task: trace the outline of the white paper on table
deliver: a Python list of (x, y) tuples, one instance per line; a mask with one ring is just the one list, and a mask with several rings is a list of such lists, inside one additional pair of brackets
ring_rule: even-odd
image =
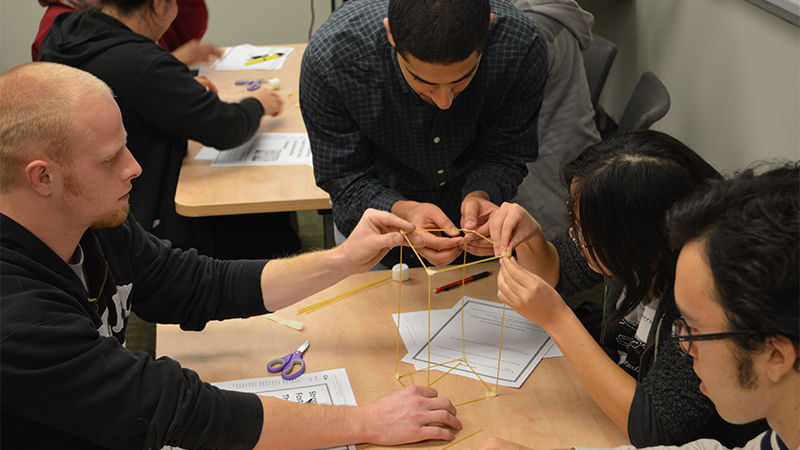
[[(402, 320), (400, 324), (400, 335), (409, 353), (415, 353), (427, 343), (428, 335), (428, 311), (418, 311), (412, 312), (402, 313)], [(453, 313), (450, 309), (444, 310), (430, 310), (431, 330), (438, 330), (442, 325)], [(563, 357), (563, 354), (554, 342), (543, 358)], [(398, 314), (391, 314), (396, 326), (398, 323)], [(460, 303), (454, 307), (460, 308)]]
[(203, 147), (194, 159), (201, 160), (213, 160), (212, 166), (243, 166), (278, 165), (307, 165), (312, 166), (312, 157), (310, 144), (307, 133), (259, 133), (246, 143), (233, 149), (221, 151), (208, 147)]
[[(500, 363), (499, 385), (519, 388), (554, 343), (541, 327), (521, 316), (510, 308), (506, 308), (504, 322), (502, 304), (465, 297), (463, 304), (466, 347), (462, 342), (462, 302), (457, 302), (443, 322), (431, 320), (431, 338), (430, 365), (443, 364), (463, 357), (466, 352), (466, 361), (480, 376), (483, 381), (492, 384), (497, 382), (501, 322), (503, 326), (502, 356)], [(427, 322), (425, 317), (424, 338), (418, 332), (410, 346), (414, 348), (402, 361), (414, 365), (418, 370), (428, 368)], [(475, 379), (479, 378), (463, 362), (449, 373), (456, 374)], [(459, 362), (454, 362), (434, 368), (446, 373)], [(401, 316), (401, 329), (405, 322)], [(421, 321), (417, 320), (417, 329)]]
[[(305, 373), (295, 380), (287, 381), (278, 376), (213, 383), (213, 385), (225, 390), (253, 393), (263, 396), (273, 397), (300, 403), (306, 402), (322, 404), (357, 406), (356, 400), (345, 369), (343, 368), (313, 373)], [(355, 444), (346, 446), (334, 447), (331, 450), (356, 450)], [(164, 447), (164, 450), (178, 450), (178, 447)]]
[[(279, 47), (255, 46), (248, 44), (243, 44), (232, 47), (228, 47), (221, 57), (216, 60), (210, 67), (210, 69), (219, 70), (280, 70), (283, 66), (288, 56), (294, 49), (290, 47)], [(282, 55), (277, 58), (248, 65), (244, 64), (256, 56), (269, 55), (282, 52)]]

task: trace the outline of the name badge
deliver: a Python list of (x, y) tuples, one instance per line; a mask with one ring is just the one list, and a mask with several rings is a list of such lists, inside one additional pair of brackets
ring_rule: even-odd
[(656, 314), (656, 310), (649, 305), (646, 305), (644, 311), (639, 324), (635, 337), (639, 340), (646, 343)]

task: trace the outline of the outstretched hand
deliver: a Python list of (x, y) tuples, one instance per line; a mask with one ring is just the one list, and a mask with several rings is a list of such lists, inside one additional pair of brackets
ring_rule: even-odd
[(383, 397), (365, 406), (364, 410), (373, 435), (369, 437), (368, 442), (380, 445), (398, 445), (432, 439), (445, 440), (452, 440), (456, 437), (454, 431), (462, 430), (462, 424), (456, 417), (456, 410), (450, 400), (440, 397), (434, 388), (414, 385), (406, 387)]
[(405, 239), (399, 231), (404, 231), (413, 245), (423, 245), (422, 241), (415, 232), (415, 225), (386, 211), (380, 211), (373, 209), (367, 209), (358, 223), (346, 241), (338, 247), (344, 254), (348, 265), (357, 272), (369, 270), (382, 259), (391, 248), (407, 243)]

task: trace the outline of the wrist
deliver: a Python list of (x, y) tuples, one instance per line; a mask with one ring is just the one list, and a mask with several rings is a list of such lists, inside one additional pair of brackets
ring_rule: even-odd
[(405, 220), (408, 220), (408, 213), (411, 208), (418, 204), (418, 202), (407, 200), (399, 200), (393, 204), (391, 208), (391, 213)]
[(477, 197), (487, 201), (491, 201), (490, 195), (485, 191), (481, 190), (476, 190), (469, 193), (465, 196), (465, 199), (471, 197)]

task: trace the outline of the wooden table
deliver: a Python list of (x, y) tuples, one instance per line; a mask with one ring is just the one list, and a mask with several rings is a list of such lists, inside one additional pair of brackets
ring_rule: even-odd
[[(188, 154), (183, 162), (175, 195), (176, 211), (183, 216), (195, 217), (309, 210), (319, 210), (329, 212), (323, 215), (326, 222), (326, 234), (332, 232), (329, 210), (331, 206), (328, 194), (316, 186), (312, 167), (303, 165), (293, 166), (212, 166), (211, 161), (193, 159), (203, 146), (196, 142), (190, 142)], [(299, 83), (300, 64), (306, 44), (282, 44), (277, 47), (291, 47), (295, 49), (288, 57), (282, 69), (275, 71), (221, 71), (209, 70), (206, 76), (217, 86), (221, 100), (234, 101), (245, 96), (243, 87), (234, 85), (235, 80), (278, 77), (281, 81), (280, 88), (276, 91), (284, 102), (283, 112), (277, 118), (263, 118), (259, 132), (306, 132), (299, 108), (292, 103), (299, 98), (296, 93)]]
[[(183, 332), (175, 325), (159, 325), (157, 331), (157, 355), (168, 355), (199, 374), (204, 381), (213, 382), (270, 376), (265, 368), (268, 361), (289, 352), (307, 339), (312, 343), (304, 358), (309, 372), (345, 368), (359, 405), (364, 405), (402, 387), (395, 378), (396, 358), (396, 329), (391, 314), (396, 313), (398, 306), (398, 284), (391, 280), (358, 292), (311, 314), (297, 315), (297, 310), (347, 291), (379, 276), (383, 272), (369, 272), (351, 277), (328, 289), (278, 313), (282, 317), (305, 322), (302, 332), (287, 328), (261, 317), (210, 323), (204, 331), (197, 333)], [(458, 433), (457, 440), (483, 429), (478, 434), (453, 447), (457, 449), (471, 448), (487, 437), (496, 436), (538, 449), (566, 448), (572, 445), (607, 447), (628, 443), (626, 436), (597, 406), (563, 357), (544, 359), (519, 390), (499, 386), (498, 397), (459, 406), (458, 416), (465, 428)], [(482, 397), (486, 390), (479, 381), (455, 375), (447, 375), (432, 386), (455, 404)], [(422, 269), (411, 269), (411, 279), (403, 284), (403, 312), (427, 310), (427, 277)], [(496, 273), (488, 278), (466, 285), (466, 295), (496, 302)], [(460, 299), (460, 288), (433, 295), (433, 309), (448, 309)], [(455, 270), (434, 276), (432, 286), (440, 286), (461, 278), (461, 270)], [(407, 384), (427, 384), (427, 373), (418, 373), (401, 379)], [(431, 441), (403, 447), (441, 449), (450, 443), (442, 441)], [(467, 267), (467, 275), (498, 268), (493, 262)], [(413, 372), (413, 366), (400, 362), (399, 373)], [(430, 378), (435, 381), (443, 372), (433, 371)], [(400, 341), (401, 358), (407, 352)]]

